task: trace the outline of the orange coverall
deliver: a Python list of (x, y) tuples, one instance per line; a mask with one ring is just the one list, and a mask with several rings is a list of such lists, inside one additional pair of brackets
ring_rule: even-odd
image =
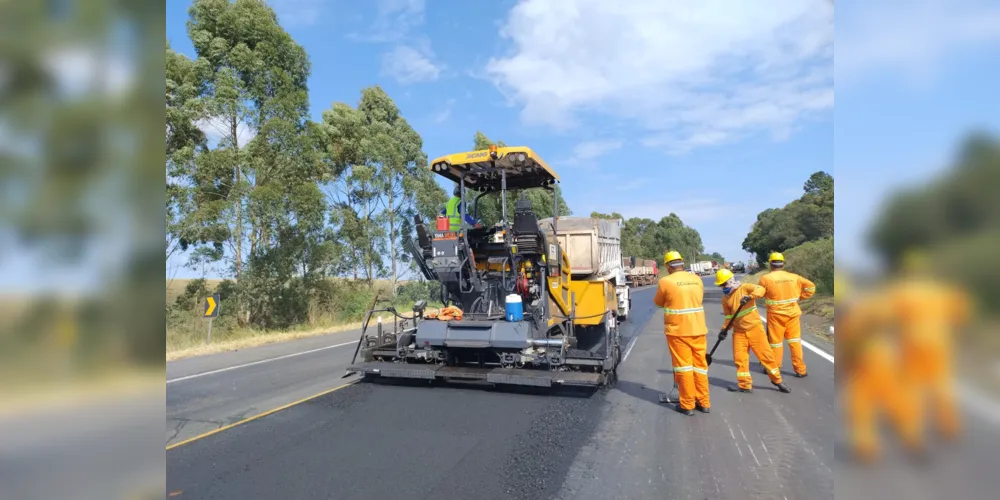
[(803, 358), (800, 321), (801, 311), (798, 302), (813, 296), (815, 292), (815, 284), (802, 276), (783, 270), (776, 270), (762, 276), (758, 284), (765, 289), (765, 299), (768, 328), (771, 333), (770, 337), (774, 343), (770, 345), (779, 369), (782, 365), (783, 357), (782, 340), (788, 342), (795, 374), (804, 375), (808, 372)]
[(865, 461), (873, 460), (880, 454), (879, 417), (886, 416), (910, 447), (914, 446), (914, 433), (907, 429), (904, 401), (900, 391), (899, 363), (895, 341), (891, 336), (892, 326), (892, 316), (886, 300), (881, 294), (870, 294), (850, 304), (837, 304), (837, 342), (835, 350), (847, 370), (837, 370), (837, 379), (845, 372), (846, 380), (836, 382), (844, 391), (848, 440), (855, 455)]
[(701, 277), (686, 271), (679, 271), (660, 279), (654, 299), (655, 305), (664, 309), (664, 329), (672, 360), (674, 377), (678, 387), (679, 407), (684, 410), (693, 410), (696, 403), (704, 408), (710, 408), (708, 370), (708, 365), (705, 357), (707, 328), (703, 305), (704, 285)]
[[(760, 316), (754, 303), (750, 302), (738, 313), (732, 325), (733, 331), (733, 349), (737, 380), (739, 388), (752, 389), (752, 378), (749, 366), (750, 361), (749, 350), (751, 349), (767, 370), (770, 380), (776, 384), (782, 383), (780, 370), (773, 356)], [(765, 291), (763, 287), (752, 284), (744, 284), (722, 299), (722, 306), (727, 324), (733, 317), (733, 312), (739, 309), (741, 297), (750, 296), (754, 299), (763, 298)]]
[(960, 291), (931, 280), (918, 278), (904, 280), (896, 284), (889, 293), (889, 305), (899, 332), (903, 392), (905, 396), (905, 423), (904, 435), (919, 448), (923, 447), (924, 421), (928, 402), (935, 408), (937, 429), (946, 437), (953, 438), (958, 436), (960, 424), (953, 385), (953, 339), (956, 328), (966, 322), (970, 313), (969, 299)]

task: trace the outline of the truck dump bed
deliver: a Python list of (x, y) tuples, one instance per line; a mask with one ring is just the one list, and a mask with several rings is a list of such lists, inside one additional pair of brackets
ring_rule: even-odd
[[(606, 320), (606, 314), (618, 310), (619, 303), (616, 286), (625, 284), (626, 277), (622, 266), (620, 221), (592, 218), (560, 217), (557, 222), (558, 241), (570, 264), (572, 278), (570, 288), (575, 298), (574, 306), (576, 319), (573, 320), (574, 324), (582, 326), (591, 326), (600, 324)], [(550, 242), (555, 241), (552, 229), (552, 218), (539, 220), (539, 225)]]
[[(566, 253), (571, 265), (571, 274), (575, 277), (590, 279), (615, 279), (623, 270), (623, 259), (621, 253), (621, 229), (619, 221), (594, 218), (560, 217), (557, 222), (558, 242)], [(548, 238), (552, 238), (552, 217), (538, 221)]]

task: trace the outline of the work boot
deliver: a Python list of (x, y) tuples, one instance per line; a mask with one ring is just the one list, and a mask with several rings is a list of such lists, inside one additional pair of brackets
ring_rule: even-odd
[(802, 374), (797, 373), (796, 372), (795, 377), (800, 378), (804, 378), (808, 376), (808, 373), (800, 373)]
[(704, 407), (700, 404), (696, 403), (695, 409), (703, 413), (708, 414), (710, 413), (710, 407)]
[(686, 416), (692, 416), (694, 415), (694, 411), (690, 409), (684, 409), (679, 405), (681, 404), (677, 404), (676, 406), (675, 404), (675, 411), (682, 414)]
[(739, 387), (734, 385), (729, 387), (728, 389), (730, 392), (749, 393), (753, 393), (752, 388), (747, 388), (747, 389)]
[(773, 385), (778, 388), (779, 391), (783, 393), (791, 393), (791, 390), (785, 384), (781, 383), (776, 383), (772, 382), (772, 386)]

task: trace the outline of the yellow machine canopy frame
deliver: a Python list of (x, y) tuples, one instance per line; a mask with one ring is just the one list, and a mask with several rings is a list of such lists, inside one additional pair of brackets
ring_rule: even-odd
[(484, 150), (452, 154), (432, 160), (430, 168), (433, 172), (458, 184), (464, 175), (465, 188), (480, 192), (491, 192), (500, 191), (503, 184), (501, 170), (506, 178), (506, 189), (511, 190), (546, 187), (559, 183), (559, 176), (530, 148), (520, 146), (499, 148), (492, 145), (489, 150)]

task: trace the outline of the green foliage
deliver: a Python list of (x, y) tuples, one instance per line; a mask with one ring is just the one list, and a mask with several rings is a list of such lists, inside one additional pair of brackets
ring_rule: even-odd
[[(403, 240), (412, 237), (413, 216), (433, 217), (447, 198), (428, 169), (421, 137), (405, 120), (391, 98), (378, 86), (363, 89), (357, 107), (338, 102), (325, 112), (321, 124), (308, 121), (308, 79), (311, 65), (305, 52), (278, 23), (275, 13), (266, 3), (253, 0), (195, 0), (189, 11), (188, 33), (197, 56), (193, 61), (166, 48), (167, 257), (180, 250), (189, 251), (191, 266), (222, 262), (234, 280), (223, 282), (219, 289), (229, 297), (218, 326), (284, 329), (314, 322), (318, 317), (356, 319), (356, 308), (368, 308), (376, 279), (389, 276), (394, 284), (410, 260), (401, 249)], [(198, 315), (197, 300), (208, 292), (203, 281), (194, 281), (168, 312), (175, 326)], [(354, 285), (329, 280), (347, 273), (367, 279), (365, 294)], [(217, 137), (210, 141), (204, 130)]]
[[(531, 189), (520, 191), (509, 191), (507, 198), (507, 212), (509, 217), (513, 214), (516, 203), (522, 194), (530, 201), (539, 219), (555, 216), (553, 208), (557, 207), (560, 216), (568, 216), (572, 213), (563, 197), (559, 186), (555, 186), (552, 191), (541, 189)], [(490, 226), (500, 221), (502, 217), (501, 196), (497, 193), (489, 193), (480, 198), (477, 207), (471, 197), (467, 199), (470, 214), (475, 213), (478, 220), (482, 222), (484, 226)], [(473, 150), (485, 150), (495, 143), (499, 148), (508, 146), (502, 141), (493, 142), (481, 132), (477, 131), (474, 137)]]
[(832, 238), (826, 238), (808, 242), (784, 252), (787, 270), (801, 275), (816, 283), (817, 293), (829, 295), (833, 293), (834, 259), (834, 243)]
[[(425, 219), (433, 217), (447, 199), (427, 168), (427, 157), (422, 148), (422, 140), (403, 117), (390, 97), (379, 86), (364, 89), (356, 109), (339, 102), (323, 114), (325, 155), (327, 186), (334, 201), (330, 220), (344, 238), (350, 250), (343, 255), (350, 259), (356, 277), (359, 269), (369, 284), (378, 278), (388, 276), (395, 282), (399, 275), (398, 262), (410, 260), (401, 250), (402, 240), (413, 237), (411, 220), (418, 215)], [(389, 260), (388, 270), (382, 256), (387, 253)]]
[(973, 133), (965, 140), (948, 170), (939, 178), (925, 185), (900, 191), (890, 197), (869, 231), (869, 243), (890, 267), (894, 267), (907, 249), (924, 248), (939, 261), (949, 263), (946, 267), (950, 277), (968, 288), (987, 310), (1000, 310), (1000, 300), (995, 293), (995, 285), (1000, 277), (1000, 261), (996, 258), (1000, 235), (1000, 199), (996, 192), (996, 186), (1000, 185), (1000, 141), (996, 137), (981, 133)]
[(758, 264), (765, 265), (770, 252), (778, 251), (782, 252), (810, 241), (833, 237), (834, 189), (833, 177), (824, 172), (815, 172), (804, 184), (802, 197), (781, 208), (770, 208), (759, 213), (752, 230), (743, 241), (742, 249), (755, 254)]
[(661, 264), (666, 250), (677, 250), (689, 261), (695, 256), (701, 255), (704, 250), (700, 235), (695, 229), (685, 225), (677, 215), (672, 213), (656, 222), (650, 219), (640, 218), (625, 219), (620, 213), (605, 214), (594, 212), (589, 216), (596, 218), (624, 220), (622, 231), (622, 255), (640, 259), (652, 259)]

